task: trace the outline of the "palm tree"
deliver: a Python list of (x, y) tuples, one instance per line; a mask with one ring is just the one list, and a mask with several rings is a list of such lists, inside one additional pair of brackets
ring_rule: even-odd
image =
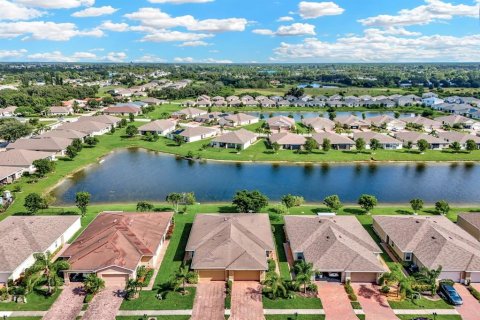
[(191, 277), (193, 272), (190, 271), (188, 266), (181, 266), (177, 272), (175, 274), (175, 278), (177, 281), (177, 283), (182, 283), (182, 294), (185, 294), (186, 292), (185, 288), (186, 284)]
[(295, 280), (299, 283), (304, 286), (304, 293), (306, 293), (307, 289), (307, 285), (311, 283), (311, 279), (313, 275), (313, 265), (312, 263), (308, 263), (304, 260), (300, 260), (296, 262), (294, 266), (294, 270), (296, 275)]
[(97, 276), (98, 275), (91, 273), (93, 274), (88, 274), (84, 281), (84, 287), (86, 292), (94, 295), (104, 288), (105, 288), (105, 281)]
[(134, 299), (137, 297), (138, 293), (141, 289), (143, 284), (138, 279), (129, 279), (126, 285), (125, 292), (126, 290), (126, 295), (127, 299)]
[(53, 261), (51, 253), (47, 251), (46, 253), (38, 253), (34, 254), (35, 262), (31, 268), (31, 279), (29, 285), (31, 289), (44, 277), (46, 281), (49, 296), (53, 293), (53, 288), (57, 289), (60, 281), (61, 283), (61, 277), (57, 274), (61, 271), (68, 270), (70, 266), (67, 261), (61, 260)]
[(403, 299), (408, 295), (413, 292), (412, 285), (415, 281), (415, 278), (411, 277), (404, 277), (398, 281), (398, 290), (397, 295), (399, 294)]
[(287, 295), (287, 289), (285, 283), (285, 281), (275, 272), (269, 272), (267, 275), (266, 279), (262, 282), (265, 287), (265, 292), (269, 293), (272, 299), (276, 299), (278, 297), (286, 297)]
[(440, 266), (436, 269), (432, 269), (432, 270), (425, 268), (421, 268), (419, 272), (415, 275), (416, 280), (427, 284), (430, 286), (431, 295), (433, 296), (435, 293), (437, 289), (437, 280), (442, 270), (442, 266)]

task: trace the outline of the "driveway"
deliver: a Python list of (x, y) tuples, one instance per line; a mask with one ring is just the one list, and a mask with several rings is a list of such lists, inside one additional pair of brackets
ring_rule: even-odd
[(123, 300), (123, 292), (124, 288), (109, 287), (105, 289), (96, 295), (90, 303), (89, 306), (82, 319), (85, 320), (115, 320), (117, 312), (119, 310)]
[(258, 282), (250, 281), (236, 281), (233, 283), (231, 304), (231, 313), (230, 320), (266, 320), (263, 314), (262, 291), (261, 286)]
[(82, 309), (85, 294), (82, 283), (71, 283), (65, 286), (62, 292), (45, 316), (42, 318), (45, 320), (67, 320), (76, 319), (76, 318)]
[(318, 296), (322, 302), (326, 317), (326, 320), (358, 320), (358, 318), (355, 314), (347, 294), (342, 283), (336, 282), (317, 281), (316, 283), (318, 287)]
[(201, 320), (205, 319), (218, 320), (224, 320), (225, 306), (225, 282), (221, 281), (214, 281), (210, 282), (199, 283), (197, 286), (195, 298), (193, 307), (191, 320)]
[(352, 286), (353, 287), (364, 312), (365, 312), (366, 320), (376, 320), (380, 319), (385, 320), (398, 320), (393, 311), (390, 307), (385, 296), (379, 292), (379, 287), (373, 284), (369, 283), (353, 283)]
[(454, 287), (457, 291), (461, 297), (463, 301), (463, 305), (454, 307), (463, 319), (461, 320), (478, 320), (480, 316), (479, 317), (480, 308), (480, 304), (472, 295), (464, 285), (460, 284), (455, 284)]

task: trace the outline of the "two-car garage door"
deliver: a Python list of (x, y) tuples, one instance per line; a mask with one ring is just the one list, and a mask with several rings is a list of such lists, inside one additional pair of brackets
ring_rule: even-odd
[(128, 275), (124, 274), (102, 274), (101, 276), (102, 278), (105, 282), (105, 286), (108, 287), (116, 287), (125, 288), (128, 280)]
[(375, 283), (377, 280), (377, 275), (376, 273), (368, 272), (352, 272), (351, 275), (351, 282), (371, 283)]
[[(227, 279), (225, 270), (198, 270), (200, 280), (213, 281), (225, 281)], [(250, 271), (242, 270), (242, 271), (229, 271), (231, 276), (232, 272), (233, 272), (233, 279), (236, 281), (260, 281), (260, 271)]]

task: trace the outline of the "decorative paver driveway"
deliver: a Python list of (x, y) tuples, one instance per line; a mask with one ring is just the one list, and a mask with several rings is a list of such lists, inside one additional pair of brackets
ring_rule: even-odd
[(197, 286), (191, 320), (201, 320), (205, 319), (218, 320), (224, 320), (225, 304), (225, 282), (221, 281), (214, 281), (210, 282), (199, 283)]
[(461, 297), (463, 301), (463, 305), (454, 307), (461, 316), (463, 320), (476, 320), (480, 319), (480, 303), (475, 299), (464, 285), (460, 284), (455, 284), (454, 287), (457, 291)]
[(123, 288), (118, 288), (110, 287), (105, 289), (94, 297), (89, 306), (82, 319), (83, 320), (115, 320), (118, 311), (122, 303), (123, 299)]
[(318, 287), (318, 296), (322, 302), (323, 307), (326, 316), (326, 320), (358, 320), (358, 318), (355, 314), (352, 307), (349, 299), (342, 284), (338, 282), (334, 282), (318, 281), (316, 283)]
[(365, 313), (366, 320), (376, 320), (380, 319), (385, 320), (398, 320), (393, 311), (390, 307), (385, 296), (379, 292), (378, 286), (370, 283), (353, 283), (352, 286)]
[(42, 318), (45, 320), (67, 320), (76, 319), (82, 308), (85, 295), (85, 293), (83, 290), (83, 285), (80, 283), (71, 283), (65, 286), (62, 292), (45, 316)]
[(236, 281), (233, 283), (231, 305), (231, 313), (230, 320), (264, 320), (265, 318), (263, 314), (262, 291), (261, 286), (258, 282), (250, 281)]

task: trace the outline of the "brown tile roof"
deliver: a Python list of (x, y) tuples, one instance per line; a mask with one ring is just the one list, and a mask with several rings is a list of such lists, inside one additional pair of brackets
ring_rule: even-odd
[(74, 139), (82, 139), (88, 135), (87, 133), (75, 130), (67, 130), (69, 129), (64, 130), (60, 130), (56, 129), (57, 130), (53, 130), (45, 132), (38, 136), (40, 138), (57, 137), (61, 138)]
[(72, 142), (70, 139), (54, 137), (48, 137), (50, 138), (32, 139), (19, 139), (14, 142), (7, 145), (7, 150), (14, 149), (20, 149), (40, 151), (53, 151), (57, 152), (66, 149)]
[(330, 132), (323, 132), (319, 133), (313, 133), (312, 137), (317, 143), (321, 145), (322, 144), (324, 139), (326, 139), (330, 140), (330, 143), (333, 144), (354, 145), (355, 145), (355, 142), (349, 138), (345, 136), (336, 133)]
[(87, 133), (88, 134), (90, 134), (108, 129), (110, 126), (110, 124), (100, 122), (92, 121), (79, 121), (75, 122), (67, 123), (63, 124), (56, 129), (61, 130), (74, 130)]
[(267, 262), (266, 251), (271, 251), (275, 250), (269, 218), (267, 214), (198, 214), (195, 219), (185, 251), (193, 251), (192, 269), (215, 269), (238, 270), (267, 270)]
[(476, 122), (474, 120), (460, 115), (447, 115), (449, 116), (444, 116), (435, 118), (435, 120), (448, 125), (452, 126), (455, 124), (460, 124)]
[(91, 121), (103, 123), (113, 125), (115, 125), (121, 121), (121, 118), (109, 115), (98, 115), (94, 116), (88, 116), (80, 117), (79, 116), (78, 121)]
[(237, 113), (239, 114), (234, 114), (223, 117), (227, 120), (236, 123), (240, 123), (253, 120), (258, 119), (258, 117), (242, 113)]
[(439, 137), (440, 138), (451, 143), (454, 142), (458, 142), (462, 144), (466, 143), (466, 141), (471, 140), (475, 141), (477, 144), (480, 143), (480, 137), (477, 136), (455, 131), (449, 131), (445, 132), (441, 132), (437, 133)]
[(258, 136), (254, 133), (245, 129), (239, 129), (241, 130), (232, 131), (224, 134), (212, 140), (213, 142), (228, 143), (240, 144), (244, 144), (254, 139)]
[(395, 134), (395, 138), (404, 142), (405, 143), (409, 142), (416, 143), (420, 140), (425, 140), (430, 144), (448, 144), (445, 140), (438, 138), (434, 136), (419, 132), (399, 132)]
[(463, 213), (458, 215), (459, 219), (461, 216), (461, 218), (469, 223), (474, 227), (480, 230), (480, 212), (471, 212), (467, 213)]
[(295, 126), (295, 120), (292, 118), (284, 116), (274, 116), (276, 117), (268, 118), (266, 121), (269, 126), (287, 126), (291, 127)]
[(306, 141), (306, 139), (304, 136), (287, 132), (283, 132), (279, 133), (274, 133), (270, 135), (269, 139), (271, 143), (277, 143), (281, 145), (304, 145)]
[(32, 151), (30, 150), (17, 149), (13, 149), (5, 152), (0, 152), (0, 166), (19, 166), (28, 167), (36, 160), (49, 158), (55, 154), (51, 152)]
[(358, 117), (351, 115), (349, 116), (340, 116), (335, 118), (335, 122), (341, 124), (341, 125), (358, 126), (369, 126), (370, 124), (369, 122), (358, 118)]
[(353, 136), (354, 140), (356, 140), (360, 138), (364, 139), (367, 144), (369, 143), (371, 139), (376, 139), (381, 143), (390, 143), (401, 144), (402, 142), (388, 135), (370, 131), (366, 132), (355, 132)]
[(141, 131), (163, 131), (171, 129), (174, 129), (176, 125), (173, 121), (169, 120), (155, 120), (139, 127), (138, 130)]
[(332, 130), (335, 126), (335, 122), (329, 119), (322, 117), (315, 117), (311, 118), (306, 118), (301, 121), (305, 125), (315, 129), (319, 129), (322, 130), (327, 129)]
[(23, 171), (23, 168), (18, 167), (0, 166), (0, 180), (8, 177), (16, 173)]
[(442, 123), (438, 121), (429, 119), (424, 117), (418, 116), (414, 117), (410, 117), (402, 118), (402, 122), (403, 121), (407, 123), (411, 123), (423, 125), (425, 128), (429, 128), (442, 127)]
[(400, 119), (395, 119), (395, 118), (388, 115), (381, 115), (373, 117), (364, 120), (370, 123), (372, 125), (379, 127), (383, 125), (383, 124), (387, 124), (391, 122), (398, 123), (396, 124), (401, 124), (405, 125), (405, 122)]
[(193, 116), (205, 114), (207, 113), (207, 111), (191, 107), (186, 107), (188, 108), (185, 108), (173, 113), (175, 115), (180, 115)]
[(303, 253), (306, 261), (313, 263), (315, 269), (323, 271), (380, 272), (386, 271), (376, 255), (382, 251), (355, 217), (351, 216), (320, 217), (318, 216), (285, 216), (285, 229), (293, 252)]
[(140, 260), (144, 256), (153, 256), (160, 244), (162, 238), (167, 231), (167, 227), (173, 216), (171, 212), (160, 213), (104, 212), (97, 216), (84, 231), (67, 249), (62, 255), (62, 257), (67, 257), (73, 271), (97, 271), (112, 266), (118, 267), (133, 271), (135, 270)]
[(73, 112), (73, 110), (72, 109), (68, 107), (58, 106), (54, 106), (49, 108), (49, 112), (53, 114), (54, 113), (65, 113), (67, 114)]
[(444, 271), (480, 271), (480, 243), (469, 234), (444, 216), (373, 216), (374, 220), (402, 252), (413, 252), (414, 256), (419, 260), (421, 264), (430, 269), (435, 269), (441, 265)]
[(114, 107), (109, 107), (104, 110), (105, 113), (112, 113), (116, 114), (129, 113), (137, 113), (141, 111), (140, 107), (128, 106), (112, 106)]
[(59, 237), (81, 217), (78, 216), (11, 216), (0, 222), (0, 271), (4, 271), (9, 272), (13, 271), (32, 254), (46, 251)]
[(211, 134), (217, 131), (216, 129), (207, 127), (197, 126), (199, 127), (188, 127), (184, 130), (178, 135), (185, 137), (192, 137), (204, 135)]

